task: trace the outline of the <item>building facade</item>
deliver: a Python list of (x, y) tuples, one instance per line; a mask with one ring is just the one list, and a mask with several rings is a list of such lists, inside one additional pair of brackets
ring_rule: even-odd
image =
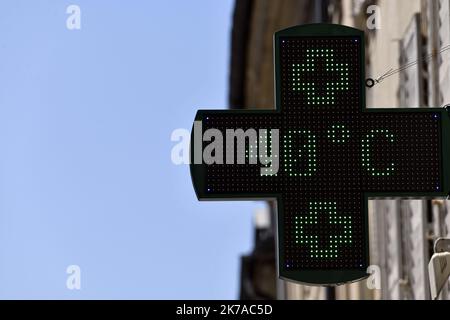
[[(393, 1), (381, 0), (377, 1), (343, 0), (335, 7), (336, 11), (331, 13), (332, 21), (365, 30), (367, 35), (367, 77), (378, 78), (390, 70), (403, 69), (366, 91), (368, 107), (443, 107), (450, 103), (449, 61), (450, 55), (447, 51), (440, 52), (450, 44), (449, 0), (399, 0)], [(433, 252), (433, 244), (438, 237), (449, 237), (450, 225), (449, 205), (447, 201), (426, 199), (400, 200), (394, 199), (372, 201), (370, 214), (371, 240), (371, 262), (379, 267), (381, 278), (381, 288), (377, 297), (384, 299), (414, 299), (419, 300), (430, 299), (428, 264)], [(449, 299), (448, 283), (440, 295), (440, 299)], [(375, 29), (370, 22), (371, 17), (378, 19)]]
[[(236, 0), (232, 39), (232, 51), (230, 81), (230, 107), (235, 108), (273, 108), (273, 61), (272, 38), (275, 31), (294, 25), (316, 22), (336, 23), (350, 26), (366, 31), (366, 77), (382, 80), (372, 88), (366, 88), (367, 107), (387, 108), (398, 107), (442, 107), (450, 103), (450, 49), (450, 15), (450, 0), (331, 0), (327, 1), (291, 0)], [(307, 299), (430, 299), (429, 279), (427, 266), (433, 252), (433, 242), (440, 237), (450, 237), (450, 203), (441, 199), (372, 199), (369, 204), (370, 249), (373, 278), (356, 283), (333, 288), (309, 287), (276, 280), (274, 246), (261, 245), (260, 237), (255, 237), (255, 252), (248, 257), (261, 256), (261, 252), (270, 257), (265, 263), (269, 263), (273, 268), (264, 267), (266, 271), (262, 277), (245, 282), (247, 276), (243, 275), (240, 283), (246, 283), (246, 287), (241, 286), (241, 297), (252, 298), (251, 287), (256, 287), (263, 281), (271, 283), (267, 295), (254, 298)], [(274, 241), (274, 227), (275, 207), (271, 203), (270, 220), (263, 228), (266, 232), (265, 241)], [(444, 288), (439, 299), (450, 300), (449, 283)], [(253, 262), (252, 269), (254, 273), (265, 265)], [(256, 234), (261, 234), (261, 228), (257, 228)], [(391, 73), (400, 68), (399, 72)]]

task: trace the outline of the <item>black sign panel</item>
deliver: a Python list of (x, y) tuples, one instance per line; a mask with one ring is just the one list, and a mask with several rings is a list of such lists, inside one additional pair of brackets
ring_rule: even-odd
[[(276, 199), (278, 204), (278, 261), (279, 275), (283, 278), (310, 284), (337, 284), (364, 278), (369, 265), (367, 205), (369, 197), (399, 196), (404, 197), (443, 196), (448, 194), (449, 185), (447, 161), (449, 117), (445, 109), (365, 109), (364, 64), (364, 35), (361, 31), (343, 26), (318, 24), (291, 28), (277, 33), (275, 39), (276, 110), (258, 111), (198, 111), (191, 141), (191, 172), (198, 199)], [(236, 155), (240, 147), (246, 151), (243, 159)], [(244, 145), (237, 141), (243, 137)]]

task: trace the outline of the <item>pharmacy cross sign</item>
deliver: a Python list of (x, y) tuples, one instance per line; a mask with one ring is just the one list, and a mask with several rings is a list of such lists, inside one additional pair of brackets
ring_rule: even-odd
[[(446, 110), (441, 108), (411, 109), (365, 109), (364, 64), (364, 32), (339, 25), (315, 24), (290, 28), (276, 33), (274, 39), (275, 52), (276, 110), (249, 110), (197, 111), (191, 141), (191, 174), (196, 194), (200, 200), (235, 200), (274, 199), (277, 204), (278, 273), (281, 278), (309, 284), (331, 285), (354, 281), (366, 277), (369, 264), (368, 239), (368, 198), (373, 197), (419, 197), (446, 196), (450, 188), (449, 169), (450, 119)], [(244, 155), (239, 159), (239, 147)]]

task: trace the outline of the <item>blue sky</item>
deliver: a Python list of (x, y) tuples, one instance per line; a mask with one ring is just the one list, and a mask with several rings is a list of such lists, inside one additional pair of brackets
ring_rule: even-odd
[[(239, 256), (252, 248), (252, 210), (261, 204), (253, 202), (197, 202), (187, 166), (176, 166), (171, 163), (171, 132), (177, 128), (191, 128), (195, 112), (199, 108), (226, 108), (230, 37), (233, 0), (196, 0), (188, 1), (40, 0), (36, 1), (2, 0), (0, 6), (0, 298), (83, 299), (99, 298), (126, 299), (198, 299), (232, 299), (238, 297)], [(69, 31), (66, 27), (66, 7), (71, 4), (80, 5), (82, 29)], [(66, 267), (74, 264), (81, 267), (81, 291), (66, 289)]]

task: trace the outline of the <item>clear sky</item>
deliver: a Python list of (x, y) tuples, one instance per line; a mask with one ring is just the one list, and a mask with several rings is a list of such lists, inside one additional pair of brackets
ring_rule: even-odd
[[(145, 1), (93, 0), (1, 0), (0, 8), (0, 298), (54, 298), (61, 299), (84, 298), (125, 298), (231, 299), (239, 297), (239, 256), (253, 247), (252, 210), (261, 204), (253, 202), (197, 202), (187, 166), (176, 166), (171, 163), (171, 132), (178, 127), (190, 129), (197, 108), (227, 108), (229, 49), (233, 0), (193, 0)], [(79, 264), (81, 271), (81, 291), (66, 289), (66, 267)], [(81, 7), (81, 30), (68, 30), (66, 9), (71, 3)]]

